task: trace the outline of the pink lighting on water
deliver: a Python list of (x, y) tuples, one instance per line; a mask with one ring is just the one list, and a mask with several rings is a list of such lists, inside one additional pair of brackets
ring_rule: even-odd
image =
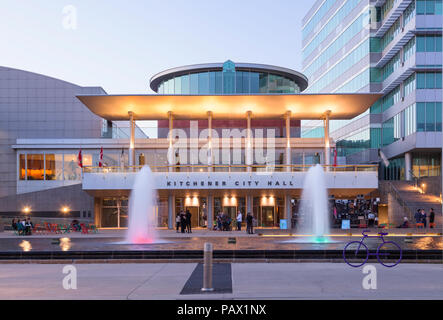
[(155, 206), (156, 192), (154, 188), (154, 178), (150, 169), (149, 166), (144, 166), (136, 176), (134, 185), (131, 192), (129, 200), (129, 220), (126, 241), (132, 244), (148, 244), (155, 243), (157, 239), (155, 227), (156, 226), (155, 211)]

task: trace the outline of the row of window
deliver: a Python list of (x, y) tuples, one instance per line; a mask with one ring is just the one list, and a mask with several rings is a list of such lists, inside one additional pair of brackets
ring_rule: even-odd
[(329, 46), (318, 56), (314, 59), (312, 59), (312, 63), (303, 72), (310, 78), (319, 68), (325, 64), (347, 44), (354, 36), (362, 30), (361, 28), (362, 22), (363, 24), (364, 15), (360, 15), (338, 38), (331, 42)]
[(409, 22), (415, 15), (415, 1), (412, 1), (411, 3), (404, 12), (403, 15), (403, 25), (406, 26)]
[(161, 83), (158, 89), (158, 94), (233, 94), (237, 93), (247, 94), (270, 93), (299, 93), (301, 88), (292, 80), (288, 78), (270, 73), (263, 73), (244, 71), (228, 72), (212, 71), (210, 72), (205, 72), (188, 74), (172, 78)]
[[(79, 167), (77, 159), (78, 155), (74, 154), (44, 154), (42, 153), (38, 154), (19, 154), (19, 180), (81, 180), (81, 168)], [(83, 154), (82, 157), (83, 165), (92, 166), (92, 155), (88, 154)]]
[(442, 132), (442, 102), (418, 102), (409, 106), (393, 117), (383, 123), (383, 146), (388, 145), (415, 132)]
[(336, 1), (337, 0), (326, 0), (320, 7), (317, 11), (309, 21), (303, 28), (303, 33), (302, 31), (303, 39), (304, 40), (316, 27), (316, 30), (319, 26), (319, 22), (321, 21), (324, 16)]
[[(337, 33), (337, 29), (339, 29), (344, 20), (349, 14), (362, 0), (347, 0), (344, 4), (325, 25), (321, 25), (322, 29), (319, 33), (315, 35), (311, 42), (303, 49), (303, 59), (306, 59), (332, 32)], [(368, 23), (369, 12), (366, 12), (364, 15), (366, 19), (360, 21), (359, 27), (360, 31), (364, 22)]]
[(416, 0), (416, 14), (419, 15), (442, 15), (442, 0)]
[(350, 53), (342, 60), (332, 68), (320, 77), (319, 76), (318, 80), (309, 87), (309, 92), (322, 92), (327, 86), (331, 84), (339, 77), (358, 62), (369, 54), (369, 38), (363, 42), (355, 49)]
[(416, 39), (416, 51), (419, 52), (442, 52), (442, 36), (440, 35), (428, 35), (424, 36), (417, 36)]

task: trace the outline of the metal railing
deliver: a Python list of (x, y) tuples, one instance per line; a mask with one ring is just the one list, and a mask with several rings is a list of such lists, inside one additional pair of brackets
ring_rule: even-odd
[(388, 193), (390, 193), (395, 199), (403, 209), (404, 211), (408, 216), (409, 221), (413, 221), (413, 214), (411, 210), (407, 204), (402, 198), (399, 191), (398, 190), (390, 180), (388, 184), (389, 188)]
[[(308, 171), (313, 165), (283, 165), (279, 164), (277, 165), (174, 165), (150, 166), (152, 172), (229, 172), (304, 172)], [(321, 165), (325, 170), (331, 172), (374, 172), (378, 173), (378, 165)], [(83, 173), (114, 173), (137, 172), (144, 166), (108, 166), (104, 167), (86, 166), (83, 169)]]

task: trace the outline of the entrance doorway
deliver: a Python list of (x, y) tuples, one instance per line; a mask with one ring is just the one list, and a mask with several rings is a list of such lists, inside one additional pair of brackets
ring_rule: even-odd
[(224, 214), (230, 217), (232, 219), (230, 220), (235, 220), (236, 218), (237, 207), (235, 206), (224, 206), (223, 209)]
[(193, 228), (198, 227), (199, 227), (199, 207), (197, 206), (194, 206), (190, 207), (186, 207), (185, 209), (185, 213), (188, 209), (191, 214), (191, 225)]
[(264, 227), (274, 227), (275, 215), (275, 208), (272, 206), (262, 206), (261, 209), (261, 226)]

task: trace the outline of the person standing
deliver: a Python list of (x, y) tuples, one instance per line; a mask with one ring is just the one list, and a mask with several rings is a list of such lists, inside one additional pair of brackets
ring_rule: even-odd
[(427, 226), (427, 215), (424, 209), (422, 209), (421, 214), (422, 221), (421, 221), (423, 224), (425, 229)]
[(177, 234), (179, 232), (179, 228), (181, 223), (181, 218), (180, 213), (177, 213), (176, 218), (176, 230)]
[(433, 209), (433, 208), (430, 209), (429, 218), (429, 222), (430, 228), (434, 228), (435, 214), (434, 210)]
[(186, 216), (184, 211), (182, 210), (181, 209), (180, 216), (181, 232), (181, 233), (185, 233), (186, 225)]
[(375, 215), (371, 212), (367, 215), (368, 219), (368, 227), (373, 227), (374, 225), (374, 223)]
[(420, 223), (421, 223), (421, 213), (420, 209), (418, 209), (414, 216), (416, 223), (416, 225)]
[(188, 208), (186, 211), (186, 228), (188, 233), (192, 233), (191, 224), (191, 219), (192, 215), (189, 210)]
[(247, 233), (249, 234), (253, 234), (253, 218), (250, 212), (249, 211), (246, 218), (247, 226)]
[(240, 210), (239, 209), (236, 220), (237, 222), (237, 231), (241, 231), (242, 218), (242, 214)]

